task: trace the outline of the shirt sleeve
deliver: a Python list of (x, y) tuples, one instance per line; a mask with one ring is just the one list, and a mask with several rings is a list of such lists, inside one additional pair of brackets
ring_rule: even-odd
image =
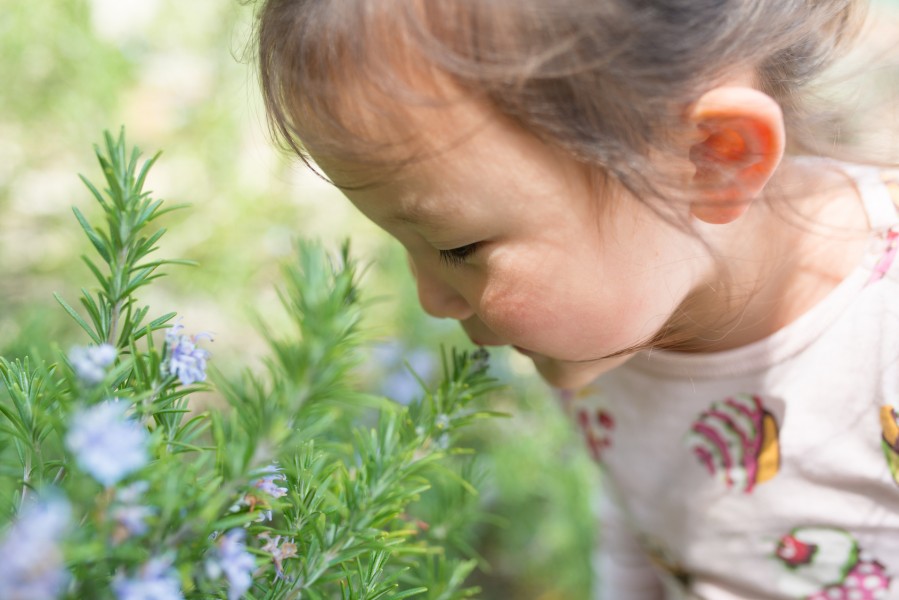
[(595, 588), (594, 600), (663, 600), (665, 596), (663, 585), (637, 539), (626, 523), (621, 508), (604, 484), (598, 498), (599, 524), (598, 546), (594, 555)]

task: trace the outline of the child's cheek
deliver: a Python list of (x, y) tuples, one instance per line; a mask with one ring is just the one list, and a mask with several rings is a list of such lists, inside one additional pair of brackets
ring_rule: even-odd
[(546, 351), (547, 333), (557, 332), (566, 320), (565, 315), (560, 314), (547, 304), (545, 300), (526, 286), (507, 286), (495, 284), (487, 287), (482, 293), (476, 310), (483, 323), (505, 342), (538, 351)]

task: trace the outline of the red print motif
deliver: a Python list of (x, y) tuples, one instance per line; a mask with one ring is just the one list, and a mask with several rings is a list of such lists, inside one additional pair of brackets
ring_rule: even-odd
[(593, 459), (601, 463), (603, 453), (611, 446), (611, 433), (615, 426), (615, 421), (612, 415), (604, 409), (598, 409), (593, 413), (584, 407), (577, 411), (577, 422), (584, 436), (588, 448)]

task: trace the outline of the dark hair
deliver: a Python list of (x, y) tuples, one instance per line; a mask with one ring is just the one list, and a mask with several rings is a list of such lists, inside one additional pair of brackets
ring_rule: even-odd
[[(350, 159), (355, 163), (383, 169), (412, 159), (392, 151), (414, 138), (414, 132), (404, 130), (403, 105), (441, 101), (440, 94), (422, 95), (420, 76), (445, 77), (465, 93), (480, 98), (526, 130), (566, 150), (584, 164), (597, 166), (636, 192), (648, 172), (647, 149), (663, 147), (684, 108), (717, 82), (740, 68), (754, 73), (757, 85), (776, 100), (784, 110), (791, 152), (819, 154), (833, 143), (836, 133), (816, 122), (811, 128), (802, 89), (825, 68), (855, 30), (866, 2), (856, 0), (266, 0), (259, 14), (258, 35), (260, 75), (270, 126), (277, 139), (308, 162), (307, 152)], [(390, 124), (393, 140), (377, 135), (359, 115), (375, 115)]]
[[(275, 138), (311, 165), (310, 157), (336, 158), (365, 169), (367, 176), (387, 176), (431, 150), (416, 144), (415, 119), (408, 119), (410, 108), (442, 105), (460, 98), (485, 102), (495, 113), (573, 156), (598, 183), (612, 177), (638, 198), (675, 198), (676, 190), (665, 190), (649, 152), (665, 151), (683, 123), (684, 110), (708, 90), (738, 74), (751, 74), (754, 84), (777, 101), (783, 110), (790, 154), (832, 155), (842, 122), (818, 118), (807, 102), (807, 88), (855, 34), (867, 5), (864, 0), (264, 0), (257, 29), (260, 75), (270, 126)], [(655, 337), (618, 355), (646, 347), (677, 347), (686, 337), (689, 300)], [(728, 301), (739, 302), (741, 294), (731, 294)]]

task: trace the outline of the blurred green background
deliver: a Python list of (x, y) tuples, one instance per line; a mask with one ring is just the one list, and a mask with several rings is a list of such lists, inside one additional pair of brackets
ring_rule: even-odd
[[(354, 212), (340, 194), (288, 157), (276, 151), (268, 138), (250, 51), (254, 4), (232, 0), (0, 0), (0, 248), (0, 354), (13, 358), (56, 339), (61, 349), (85, 341), (51, 296), (54, 291), (73, 302), (91, 276), (79, 257), (90, 250), (69, 209), (73, 204), (96, 216), (88, 195), (75, 174), (99, 178), (92, 150), (104, 130), (126, 126), (129, 143), (139, 145), (148, 155), (165, 150), (147, 185), (156, 197), (193, 207), (166, 217), (170, 232), (162, 242), (159, 257), (195, 259), (200, 267), (174, 269), (142, 298), (158, 312), (177, 310), (188, 330), (214, 332), (213, 361), (224, 372), (255, 363), (264, 348), (251, 314), (274, 315), (280, 264), (289, 258), (295, 236), (319, 239), (335, 249), (346, 235), (351, 236), (355, 255), (368, 265), (366, 294), (382, 299), (371, 306), (369, 324), (379, 337), (366, 368), (369, 388), (401, 397), (415, 392), (402, 364), (405, 359), (424, 375), (435, 374), (439, 344), (468, 345), (453, 324), (428, 318), (418, 308), (400, 248)], [(482, 448), (480, 510), (493, 515), (463, 537), (489, 565), (476, 577), (485, 598), (586, 599), (590, 590), (591, 496), (598, 480), (575, 435), (557, 410), (546, 387), (534, 377), (525, 358), (501, 351), (494, 352), (493, 371), (509, 384), (509, 392), (495, 398), (495, 407), (513, 416), (479, 430), (472, 443)], [(880, 0), (877, 31), (865, 36), (883, 51), (899, 44), (899, 0)]]

